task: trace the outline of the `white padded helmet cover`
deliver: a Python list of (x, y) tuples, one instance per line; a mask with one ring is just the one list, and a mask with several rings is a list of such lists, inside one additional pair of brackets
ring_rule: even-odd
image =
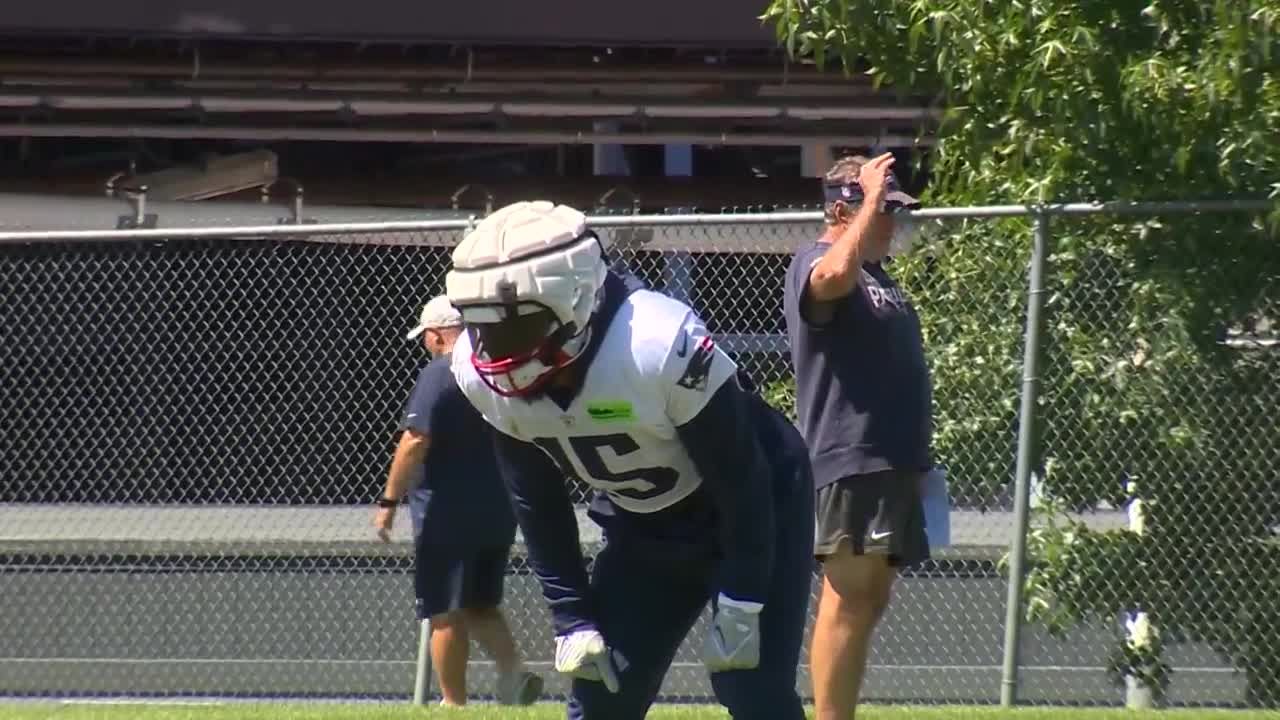
[(524, 201), (505, 206), (487, 217), (468, 233), (452, 254), (453, 268), (446, 278), (447, 296), (462, 311), (465, 320), (470, 310), (474, 318), (482, 306), (497, 307), (505, 302), (500, 288), (507, 284), (515, 289), (514, 299), (521, 314), (539, 309), (525, 303), (534, 303), (552, 311), (563, 325), (573, 324), (579, 333), (585, 330), (595, 308), (607, 271), (599, 241), (587, 231), (585, 214), (570, 207), (545, 201)]

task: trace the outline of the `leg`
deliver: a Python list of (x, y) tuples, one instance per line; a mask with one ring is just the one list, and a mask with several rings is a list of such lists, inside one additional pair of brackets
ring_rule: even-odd
[(854, 717), (875, 627), (889, 603), (891, 586), (896, 573), (883, 556), (871, 555), (855, 556), (845, 543), (823, 562), (824, 577), (810, 651), (810, 665), (815, 701), (815, 720), (845, 720)]
[(500, 703), (525, 705), (534, 702), (542, 693), (543, 683), (541, 678), (525, 670), (506, 620), (499, 608), (503, 598), (504, 580), (511, 547), (504, 545), (479, 550), (466, 560), (464, 567), (464, 577), (461, 600), (470, 633), (495, 662), (498, 671), (497, 698)]
[(466, 704), (466, 668), (469, 652), (469, 640), (464, 616), (461, 612), (465, 575), (465, 559), (449, 555), (440, 549), (418, 547), (415, 556), (415, 587), (419, 618), (430, 617), (432, 626), (431, 651), (432, 663), (440, 686), (444, 704), (458, 706)]
[(467, 697), (466, 686), (466, 675), (468, 655), (468, 634), (466, 624), (460, 612), (449, 612), (432, 616), (431, 654), (443, 696), (443, 704), (453, 706), (462, 706), (466, 704)]
[(795, 476), (789, 485), (795, 492), (777, 502), (777, 534), (773, 583), (760, 618), (761, 646), (761, 662), (756, 669), (713, 673), (711, 682), (717, 698), (729, 711), (734, 720), (804, 720), (803, 702), (796, 690), (797, 675), (814, 573), (813, 550), (813, 487), (806, 450), (800, 443), (792, 464), (775, 459), (775, 472), (784, 472)]
[(480, 549), (465, 561), (461, 603), (467, 618), (470, 632), (493, 660), (501, 674), (509, 674), (521, 670), (519, 656), (509, 627), (499, 608), (503, 598), (505, 574), (510, 550), (509, 546)]
[(522, 664), (509, 627), (500, 609), (495, 607), (469, 608), (463, 611), (471, 635), (494, 661), (500, 674), (509, 675), (522, 670)]
[(497, 607), (471, 608), (464, 611), (470, 633), (494, 660), (498, 674), (496, 693), (498, 703), (506, 705), (530, 705), (542, 695), (545, 681), (539, 676), (526, 670), (515, 644), (510, 628), (501, 610)]
[(592, 576), (592, 589), (597, 601), (597, 619), (600, 631), (621, 659), (619, 671), (620, 692), (611, 695), (601, 682), (573, 681), (568, 710), (569, 720), (643, 720), (658, 691), (677, 649), (705, 605), (708, 594), (702, 562), (686, 545), (646, 540), (611, 540), (596, 558)]
[(921, 562), (929, 557), (916, 474), (888, 471), (844, 479), (818, 491), (818, 528), (815, 554), (822, 560), (824, 577), (809, 659), (815, 699), (815, 720), (847, 720), (855, 715), (875, 627), (889, 605), (892, 586), (899, 566)]

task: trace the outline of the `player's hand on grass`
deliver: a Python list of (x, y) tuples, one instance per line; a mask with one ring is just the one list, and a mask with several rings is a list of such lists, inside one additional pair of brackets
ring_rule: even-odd
[(722, 594), (718, 598), (717, 606), (704, 648), (704, 662), (711, 673), (739, 669), (752, 669), (758, 666), (760, 658), (759, 614), (762, 608), (759, 603), (739, 602)]
[(390, 534), (393, 528), (396, 508), (378, 508), (375, 513), (373, 524), (377, 531), (377, 535), (381, 542), (385, 543), (389, 543), (391, 539)]
[(618, 675), (612, 659), (612, 651), (607, 645), (603, 636), (597, 630), (585, 629), (556, 637), (555, 668), (558, 672), (577, 678), (590, 681), (603, 682), (610, 693), (617, 693), (619, 689)]

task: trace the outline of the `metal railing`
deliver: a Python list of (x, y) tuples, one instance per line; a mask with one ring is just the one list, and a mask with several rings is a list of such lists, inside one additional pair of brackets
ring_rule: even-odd
[[(0, 350), (0, 673), (0, 694), (188, 694), (402, 696), (410, 691), (414, 649), (406, 529), (389, 549), (371, 542), (367, 503), (384, 477), (395, 422), (420, 355), (398, 339), (426, 298), (441, 290), (451, 248), (476, 219), (0, 233), (0, 279), (6, 336)], [(1168, 455), (1130, 425), (1109, 425), (1115, 436), (1082, 439), (1091, 429), (1062, 423), (1090, 420), (1088, 398), (1109, 386), (1090, 378), (1076, 349), (1051, 352), (1090, 336), (1115, 357), (1156, 340), (1128, 337), (1126, 284), (1138, 279), (1132, 267), (1078, 243), (1056, 269), (1049, 219), (1055, 216), (1257, 215), (1271, 208), (1266, 201), (1017, 205), (917, 210), (918, 221), (940, 221), (928, 251), (903, 261), (900, 273), (925, 322), (937, 396), (939, 454), (952, 477), (954, 546), (907, 573), (873, 655), (866, 696), (895, 701), (1115, 703), (1105, 670), (1114, 627), (1087, 613), (1062, 641), (1025, 622), (1024, 593), (1045, 541), (1033, 531), (1033, 500), (1055, 489), (1054, 458), (1127, 477), (1180, 473), (1169, 458), (1217, 461), (1214, 452)], [(789, 405), (790, 368), (780, 308), (781, 282), (792, 250), (821, 232), (820, 212), (604, 216), (592, 218), (622, 266), (694, 306), (776, 404)], [(1230, 639), (1183, 629), (1174, 633), (1172, 703), (1241, 703), (1247, 692), (1232, 667), (1265, 684), (1269, 672)], [(547, 669), (550, 646), (546, 615), (517, 545), (508, 586), (508, 614), (533, 667)], [(1264, 350), (1275, 338), (1256, 333), (1246, 369), (1233, 359), (1205, 366), (1202, 390), (1216, 392), (1247, 374), (1261, 402), (1280, 403), (1280, 363)], [(1225, 404), (1211, 421), (1233, 429), (1247, 460), (1231, 468), (1280, 479), (1274, 435), (1245, 405)], [(974, 233), (944, 223), (965, 218), (1031, 218), (1032, 240), (973, 252)], [(1280, 493), (1275, 482), (1252, 485), (1254, 496), (1220, 509), (1260, 528), (1280, 525)], [(1093, 501), (1069, 508), (1081, 531), (1111, 537), (1130, 526), (1123, 504)], [(663, 687), (664, 697), (710, 697), (705, 675), (686, 646)], [(1263, 277), (1253, 317), (1267, 326), (1280, 312), (1280, 287)], [(486, 695), (487, 665), (479, 662), (475, 693)], [(600, 538), (583, 519), (583, 541), (592, 550)], [(404, 669), (403, 682), (386, 679), (388, 666)]]

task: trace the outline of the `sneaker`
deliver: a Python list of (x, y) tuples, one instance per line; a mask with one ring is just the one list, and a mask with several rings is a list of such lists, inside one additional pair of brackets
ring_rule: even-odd
[(539, 699), (543, 691), (544, 681), (540, 676), (530, 672), (519, 672), (510, 677), (499, 677), (497, 697), (499, 703), (503, 705), (531, 705)]

